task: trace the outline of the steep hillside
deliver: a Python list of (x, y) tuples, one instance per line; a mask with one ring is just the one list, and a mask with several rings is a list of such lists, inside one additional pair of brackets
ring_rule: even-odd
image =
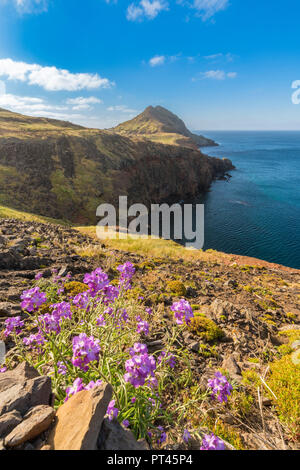
[(202, 136), (199, 136), (190, 132), (186, 127), (183, 121), (166, 109), (160, 106), (153, 107), (149, 106), (140, 114), (133, 119), (123, 123), (112, 129), (113, 131), (125, 136), (134, 137), (146, 138), (155, 142), (177, 145), (193, 148), (197, 148), (207, 146), (213, 146), (217, 145), (215, 142)]
[(115, 202), (120, 195), (128, 195), (129, 202), (156, 203), (165, 200), (178, 200), (207, 190), (213, 179), (233, 168), (230, 161), (210, 158), (193, 149), (155, 143), (147, 140), (136, 140), (107, 131), (85, 128), (68, 123), (49, 119), (28, 117), (0, 109), (0, 204), (46, 216), (68, 220), (78, 223), (95, 222), (96, 207), (103, 202)]

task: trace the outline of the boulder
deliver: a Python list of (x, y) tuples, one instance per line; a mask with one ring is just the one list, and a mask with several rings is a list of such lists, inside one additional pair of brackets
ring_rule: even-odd
[(111, 421), (106, 418), (103, 422), (98, 442), (98, 448), (101, 450), (149, 450), (149, 446), (145, 440), (141, 440), (137, 441), (131, 431), (121, 426), (118, 421), (114, 419)]
[(10, 434), (6, 437), (4, 441), (4, 445), (8, 448), (15, 447), (20, 445), (35, 438), (48, 429), (52, 422), (55, 416), (55, 411), (52, 407), (45, 405), (40, 405), (34, 407), (25, 414), (24, 419), (21, 423), (14, 428)]
[(8, 434), (22, 421), (22, 417), (20, 413), (15, 410), (10, 412), (6, 413), (0, 417), (0, 438), (4, 437)]
[(97, 442), (102, 423), (112, 396), (112, 387), (108, 384), (104, 384), (89, 391), (85, 390), (79, 392), (74, 395), (57, 410), (56, 422), (47, 440), (46, 445), (50, 445), (53, 450), (97, 450)]
[(23, 416), (29, 408), (38, 405), (49, 405), (51, 394), (51, 381), (50, 377), (44, 376), (39, 376), (38, 372), (25, 361), (17, 366), (14, 370), (8, 371), (0, 374), (0, 416), (5, 413), (15, 410), (19, 411)]
[(235, 358), (231, 355), (224, 358), (222, 365), (222, 368), (228, 371), (231, 378), (237, 382), (241, 382), (242, 378), (242, 375), (241, 370)]

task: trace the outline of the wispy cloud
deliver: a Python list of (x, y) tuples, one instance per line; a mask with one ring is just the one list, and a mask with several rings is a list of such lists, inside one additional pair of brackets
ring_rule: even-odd
[(206, 55), (208, 56), (203, 56), (204, 59), (211, 61), (217, 61), (221, 60), (229, 62), (233, 62), (234, 60), (234, 55), (230, 53), (222, 54), (224, 53), (215, 53), (217, 54)]
[(72, 105), (72, 110), (77, 110), (92, 109), (92, 104), (99, 104), (103, 101), (93, 96), (90, 97), (78, 97), (66, 100), (66, 104)]
[(152, 67), (157, 67), (155, 66), (163, 65), (165, 63), (166, 57), (163, 55), (157, 55), (153, 57), (149, 60), (149, 65)]
[(133, 109), (130, 108), (125, 105), (114, 105), (116, 106), (111, 106), (106, 109), (111, 112), (114, 111), (118, 112), (127, 113), (133, 114), (138, 112), (137, 110)]
[(161, 11), (168, 10), (168, 3), (163, 0), (142, 0), (138, 3), (132, 3), (128, 6), (126, 16), (129, 21), (142, 21), (145, 19), (153, 20)]
[(23, 14), (24, 13), (40, 13), (45, 12), (48, 10), (49, 0), (10, 0), (13, 4), (18, 12)]
[(190, 5), (190, 7), (196, 10), (198, 15), (205, 21), (211, 18), (218, 12), (226, 9), (229, 5), (229, 0), (193, 0), (193, 1)]
[(64, 69), (59, 69), (54, 66), (43, 66), (36, 64), (27, 64), (29, 63), (15, 61), (11, 59), (0, 59), (0, 77), (5, 77), (9, 80), (15, 80), (25, 82), (31, 85), (36, 85), (41, 87), (48, 91), (59, 91), (63, 90), (68, 91), (75, 91), (85, 89), (108, 88), (110, 87), (115, 84), (106, 78), (101, 78), (98, 74), (82, 73), (72, 73)]
[(226, 72), (223, 70), (209, 70), (211, 71), (201, 72), (198, 77), (195, 77), (191, 80), (196, 81), (205, 79), (220, 80), (225, 80), (226, 78), (233, 79), (237, 77), (237, 73), (235, 72)]
[(51, 105), (46, 103), (43, 99), (34, 97), (21, 96), (10, 94), (3, 93), (5, 94), (0, 94), (0, 106), (11, 110), (23, 113), (30, 113), (39, 114), (51, 111), (52, 112), (65, 111), (69, 110), (67, 106)]

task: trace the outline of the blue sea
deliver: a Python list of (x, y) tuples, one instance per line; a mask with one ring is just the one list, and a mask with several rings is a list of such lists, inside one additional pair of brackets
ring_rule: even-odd
[(210, 191), (198, 201), (205, 204), (205, 242), (204, 249), (212, 248), (220, 251), (254, 257), (300, 269), (300, 132), (225, 132), (201, 131), (200, 133), (218, 142), (220, 147), (202, 148), (203, 153), (220, 158), (226, 157), (231, 159), (237, 170), (230, 172), (232, 178), (228, 181), (217, 181), (212, 184)]

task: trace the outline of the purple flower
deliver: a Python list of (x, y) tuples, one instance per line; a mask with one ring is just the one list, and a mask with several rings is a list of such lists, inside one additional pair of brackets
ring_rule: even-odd
[(0, 369), (0, 373), (3, 373), (7, 371), (7, 367), (5, 366), (1, 368)]
[(114, 405), (115, 405), (115, 400), (111, 400), (109, 404), (107, 410), (106, 415), (111, 422), (114, 418), (117, 418), (119, 411)]
[(124, 421), (123, 419), (122, 425), (126, 428), (128, 428), (130, 424), (128, 420), (126, 418)]
[(200, 448), (200, 450), (225, 450), (225, 446), (224, 442), (212, 433), (212, 434), (203, 436), (202, 445)]
[(71, 386), (66, 389), (66, 396), (65, 401), (67, 401), (70, 397), (74, 395), (80, 391), (84, 390), (84, 385), (81, 378), (76, 378), (78, 379), (75, 379), (72, 386)]
[(148, 315), (152, 315), (153, 313), (153, 312), (151, 308), (146, 308), (145, 310)]
[(177, 324), (182, 325), (185, 321), (188, 325), (194, 316), (192, 309), (189, 303), (189, 302), (184, 299), (179, 300), (181, 301), (176, 302), (170, 307), (174, 314), (176, 321)]
[(220, 403), (226, 403), (228, 400), (228, 396), (230, 396), (233, 388), (232, 387), (225, 376), (223, 376), (220, 372), (216, 372), (215, 374), (215, 378), (208, 381), (208, 387), (212, 389), (212, 393), (211, 396), (213, 399), (217, 399)]
[(57, 363), (58, 371), (57, 369), (58, 374), (65, 375), (66, 375), (67, 371), (67, 367), (62, 361), (58, 361)]
[(40, 323), (40, 327), (47, 333), (54, 332), (57, 334), (61, 331), (60, 324), (60, 317), (52, 314), (47, 314), (39, 316), (38, 318)]
[(137, 319), (138, 320), (137, 327), (137, 333), (142, 334), (140, 333), (144, 333), (147, 336), (149, 333), (149, 325), (147, 321), (143, 321), (139, 316)]
[(104, 316), (100, 315), (97, 320), (96, 323), (98, 326), (103, 327), (106, 325), (106, 320), (105, 322)]
[(96, 268), (93, 272), (85, 274), (83, 282), (89, 286), (89, 290), (91, 297), (95, 297), (98, 292), (104, 289), (104, 287), (108, 285), (109, 284), (109, 280), (107, 274), (100, 268)]
[(142, 386), (154, 376), (154, 372), (156, 368), (156, 363), (154, 357), (148, 355), (147, 346), (139, 343), (135, 343), (134, 347), (130, 349), (131, 358), (125, 362), (125, 366), (126, 372), (124, 376), (124, 380), (132, 384), (136, 388)]
[(84, 292), (76, 295), (73, 299), (73, 304), (77, 306), (78, 308), (86, 310), (89, 310), (90, 307), (89, 306), (90, 300), (91, 302), (90, 296), (88, 292)]
[(73, 338), (72, 344), (73, 346), (73, 351), (72, 364), (77, 367), (84, 371), (88, 371), (88, 364), (92, 361), (97, 361), (99, 358), (100, 347), (99, 344), (99, 340), (94, 338), (93, 336), (89, 337), (84, 333), (82, 333), (78, 336)]
[(4, 331), (4, 333), (5, 337), (9, 336), (13, 331), (15, 334), (19, 334), (21, 332), (21, 328), (24, 326), (24, 322), (22, 321), (20, 316), (16, 316), (18, 317), (14, 317), (6, 319), (4, 323), (6, 328)]
[(167, 436), (165, 431), (163, 427), (162, 426), (158, 426), (158, 428), (156, 428), (160, 431), (160, 435), (157, 442), (159, 443), (157, 444), (161, 444), (166, 441)]
[(100, 379), (96, 381), (96, 382), (92, 380), (93, 381), (90, 381), (88, 385), (85, 388), (85, 390), (91, 390), (96, 387), (101, 386), (103, 382)]
[(103, 290), (103, 298), (102, 300), (105, 305), (107, 305), (114, 302), (118, 297), (120, 292), (119, 293), (119, 289), (117, 287), (110, 284), (106, 286), (105, 286)]
[(188, 443), (188, 442), (191, 438), (191, 436), (188, 430), (186, 429), (185, 429), (183, 434), (183, 438), (184, 442)]
[(29, 337), (23, 338), (23, 343), (31, 349), (44, 344), (45, 343), (45, 339), (40, 332), (36, 334), (31, 334)]
[(38, 280), (42, 278), (43, 277), (43, 273), (41, 271), (39, 274), (38, 272), (35, 276), (35, 280)]
[(128, 262), (127, 262), (122, 265), (118, 265), (117, 269), (120, 273), (120, 278), (119, 285), (125, 289), (126, 290), (130, 288), (130, 281), (133, 276), (135, 272), (135, 269), (132, 263)]
[(131, 402), (133, 405), (136, 401), (136, 397), (132, 397), (131, 400)]
[(40, 287), (36, 287), (25, 291), (21, 294), (22, 303), (21, 301), (21, 308), (30, 312), (36, 311), (42, 304), (46, 302), (47, 298), (45, 293), (40, 291)]
[(93, 381), (93, 380), (89, 382), (89, 384), (85, 386), (81, 378), (78, 378), (74, 381), (72, 386), (67, 388), (66, 391), (66, 396), (65, 401), (67, 401), (70, 397), (83, 390), (91, 390), (96, 387), (101, 386), (103, 382), (101, 380)]
[(71, 319), (72, 315), (70, 303), (64, 301), (59, 303), (53, 304), (51, 306), (52, 310), (52, 314), (59, 317), (67, 318)]

